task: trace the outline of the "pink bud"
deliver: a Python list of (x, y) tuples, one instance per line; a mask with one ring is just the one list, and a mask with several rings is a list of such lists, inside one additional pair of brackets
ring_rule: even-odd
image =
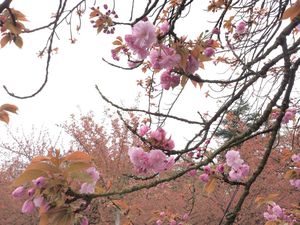
[(182, 216), (182, 220), (184, 220), (184, 221), (188, 220), (189, 216), (189, 215), (190, 214), (186, 213)]
[(22, 213), (24, 213), (28, 214), (33, 213), (35, 208), (34, 204), (32, 200), (26, 200), (23, 205), (22, 208)]
[(45, 177), (41, 176), (41, 177), (36, 178), (38, 179), (32, 180), (32, 181), (35, 186), (39, 188), (42, 188), (44, 185), (46, 180)]
[(85, 216), (84, 216), (81, 221), (80, 225), (88, 225), (89, 223), (88, 218)]
[(28, 190), (28, 196), (31, 197), (35, 194), (35, 188), (32, 188)]
[(212, 33), (215, 34), (220, 34), (220, 32), (219, 28), (215, 27), (214, 29), (213, 27)]
[(209, 175), (211, 173), (211, 169), (210, 166), (207, 165), (203, 167), (205, 173)]
[(12, 196), (15, 198), (20, 198), (24, 196), (25, 192), (25, 188), (22, 186), (17, 187), (12, 193)]
[(207, 183), (209, 180), (209, 175), (205, 173), (203, 175), (202, 173), (199, 177), (199, 178), (202, 182)]
[(210, 57), (214, 55), (215, 54), (215, 50), (212, 48), (211, 47), (207, 47), (204, 51), (204, 55), (208, 57)]
[(224, 165), (223, 164), (219, 164), (217, 167), (217, 171), (220, 173), (224, 173)]

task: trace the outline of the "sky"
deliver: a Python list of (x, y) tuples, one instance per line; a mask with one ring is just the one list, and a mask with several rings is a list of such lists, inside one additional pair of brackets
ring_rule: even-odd
[[(64, 123), (73, 114), (78, 114), (93, 111), (100, 122), (104, 108), (107, 104), (101, 99), (95, 88), (96, 84), (104, 94), (115, 102), (127, 107), (136, 106), (136, 97), (142, 90), (137, 88), (136, 81), (145, 77), (141, 70), (127, 71), (112, 67), (101, 60), (103, 56), (111, 62), (110, 52), (114, 38), (118, 35), (123, 35), (130, 32), (130, 27), (118, 27), (115, 35), (97, 34), (88, 20), (89, 8), (82, 22), (82, 29), (78, 34), (74, 32), (74, 36), (78, 41), (72, 45), (69, 40), (69, 30), (65, 23), (57, 33), (60, 40), (55, 39), (53, 47), (58, 47), (58, 53), (52, 56), (49, 72), (49, 80), (42, 92), (30, 99), (20, 100), (9, 96), (1, 86), (5, 85), (12, 92), (19, 96), (31, 94), (37, 90), (43, 82), (45, 74), (45, 61), (46, 57), (42, 58), (37, 57), (37, 53), (43, 48), (50, 33), (50, 29), (30, 34), (23, 34), (24, 44), (23, 49), (18, 49), (13, 43), (0, 50), (0, 104), (9, 103), (17, 105), (19, 110), (17, 115), (11, 115), (10, 125), (0, 124), (0, 134), (6, 140), (7, 128), (13, 131), (19, 129), (30, 130), (33, 126), (37, 128), (41, 127), (48, 128), (54, 138), (60, 131), (57, 125)], [(25, 24), (28, 28), (34, 28), (48, 23), (51, 15), (56, 9), (56, 1), (41, 0), (37, 1), (29, 0), (25, 1), (14, 0), (12, 6), (26, 15), (29, 22)], [(183, 115), (189, 118), (197, 115), (197, 109), (203, 112), (208, 110), (210, 106), (204, 95), (206, 89), (193, 88), (189, 83), (187, 87), (173, 111), (175, 115)], [(191, 39), (205, 29), (203, 20), (199, 22), (199, 1), (190, 14), (176, 27), (180, 35), (190, 34)], [(128, 20), (130, 12), (129, 8), (131, 0), (117, 1), (116, 11), (121, 13), (120, 17)], [(181, 127), (180, 132), (172, 135), (181, 135), (189, 131), (187, 127)], [(135, 15), (139, 15), (141, 11), (137, 10), (143, 5), (136, 5)], [(141, 98), (141, 108), (145, 107), (145, 98)], [(106, 2), (109, 6), (110, 1), (101, 1), (100, 6)], [(170, 124), (172, 129), (178, 125)], [(78, 2), (73, 0), (69, 2)], [(197, 20), (197, 26), (194, 25)]]

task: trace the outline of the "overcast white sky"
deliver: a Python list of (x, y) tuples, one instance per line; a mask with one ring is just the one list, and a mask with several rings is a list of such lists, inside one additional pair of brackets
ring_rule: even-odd
[[(98, 84), (103, 93), (116, 102), (129, 107), (135, 105), (135, 98), (140, 90), (136, 85), (136, 79), (142, 79), (146, 76), (138, 69), (134, 71), (126, 71), (114, 68), (101, 61), (102, 56), (111, 61), (110, 55), (111, 43), (116, 35), (96, 34), (87, 17), (83, 17), (81, 34), (74, 36), (79, 40), (73, 46), (68, 40), (68, 27), (63, 24), (64, 30), (59, 30), (60, 41), (55, 40), (54, 47), (59, 47), (58, 54), (53, 55), (49, 72), (49, 80), (43, 91), (34, 98), (23, 100), (18, 100), (7, 95), (1, 85), (6, 85), (8, 89), (18, 95), (27, 95), (37, 90), (43, 82), (45, 71), (45, 59), (38, 58), (36, 53), (43, 48), (50, 31), (46, 31), (23, 35), (24, 43), (23, 49), (18, 49), (13, 43), (0, 50), (0, 104), (7, 103), (16, 104), (19, 108), (18, 115), (12, 115), (9, 127), (13, 130), (22, 127), (26, 130), (33, 125), (37, 127), (44, 126), (56, 133), (55, 125), (63, 123), (71, 113), (79, 114), (80, 110), (84, 112), (92, 111), (100, 118), (103, 111), (104, 103), (94, 87)], [(12, 6), (25, 14), (30, 22), (26, 23), (28, 28), (33, 28), (48, 23), (52, 12), (56, 11), (56, 1), (42, 0), (38, 1), (30, 0), (25, 1), (19, 0), (14, 0)], [(203, 96), (206, 89), (200, 90), (194, 88), (190, 85), (181, 98), (173, 113), (178, 115), (183, 112), (187, 115), (196, 115), (196, 109), (203, 111), (208, 110), (208, 104)], [(197, 5), (191, 11), (191, 13), (178, 28), (181, 34), (190, 34), (195, 37), (206, 28), (198, 21), (200, 9)], [(125, 19), (129, 18), (129, 12), (130, 1), (117, 1), (116, 10), (124, 13)], [(131, 32), (129, 27), (119, 28), (121, 35)], [(4, 137), (6, 130), (5, 125), (1, 124), (0, 128), (1, 136)], [(101, 6), (106, 1), (101, 1)], [(206, 72), (212, 73), (212, 69)], [(90, 12), (88, 8), (86, 15)], [(137, 16), (141, 13), (137, 11)], [(78, 2), (73, 0), (70, 2)]]

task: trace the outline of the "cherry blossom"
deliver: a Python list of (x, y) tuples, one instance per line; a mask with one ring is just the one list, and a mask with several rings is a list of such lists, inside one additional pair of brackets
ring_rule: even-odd
[(147, 133), (150, 129), (150, 127), (146, 125), (143, 125), (139, 130), (139, 135), (142, 136), (146, 135)]
[(81, 184), (81, 188), (80, 188), (79, 192), (85, 194), (90, 194), (95, 192), (95, 184), (91, 183), (84, 182), (86, 183)]
[(226, 158), (226, 164), (231, 167), (235, 169), (237, 169), (241, 166), (244, 161), (240, 158), (240, 154), (239, 152), (234, 150), (231, 150), (227, 152), (225, 156)]
[(134, 25), (132, 29), (132, 34), (130, 34), (125, 36), (125, 40), (128, 46), (133, 52), (137, 54), (140, 59), (144, 59), (146, 58), (148, 54), (148, 50), (152, 45), (152, 44), (156, 42), (157, 38), (156, 39), (155, 29), (154, 25), (151, 22), (147, 21), (140, 21)]

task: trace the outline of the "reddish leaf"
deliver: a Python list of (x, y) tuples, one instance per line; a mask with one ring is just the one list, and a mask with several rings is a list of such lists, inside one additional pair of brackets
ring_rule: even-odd
[(90, 156), (86, 153), (85, 152), (75, 151), (77, 152), (73, 152), (64, 157), (63, 156), (63, 161), (91, 161), (91, 160)]
[(2, 38), (0, 42), (1, 48), (5, 47), (6, 45), (10, 40), (10, 36), (8, 34), (6, 35)]
[(9, 112), (16, 113), (17, 109), (18, 110), (17, 106), (10, 104), (2, 104), (4, 105), (0, 106), (0, 111), (4, 110)]

